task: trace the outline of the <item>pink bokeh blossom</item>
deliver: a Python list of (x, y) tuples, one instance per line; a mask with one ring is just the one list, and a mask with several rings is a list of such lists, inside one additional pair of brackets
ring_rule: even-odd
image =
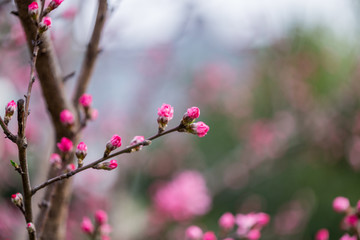
[(71, 140), (65, 137), (64, 136), (58, 144), (57, 142), (57, 148), (58, 146), (59, 150), (65, 153), (72, 151), (73, 148), (73, 144)]
[(210, 208), (211, 202), (211, 198), (204, 179), (200, 173), (195, 171), (184, 171), (177, 176), (171, 181), (161, 185), (157, 190), (153, 196), (155, 207), (158, 211), (164, 214), (171, 219), (177, 221), (181, 221), (205, 214)]
[(91, 221), (88, 217), (84, 217), (81, 224), (81, 230), (85, 233), (90, 234), (94, 231), (94, 227)]
[(100, 225), (102, 225), (106, 223), (108, 219), (108, 216), (106, 212), (102, 210), (97, 210), (95, 213), (95, 218), (96, 222)]
[(223, 229), (227, 230), (231, 230), (234, 227), (235, 223), (235, 218), (233, 214), (229, 212), (226, 212), (220, 217), (219, 222), (219, 226)]
[(328, 240), (329, 238), (329, 231), (327, 229), (323, 228), (323, 229), (318, 230), (315, 236), (315, 240)]
[(185, 235), (187, 240), (201, 240), (202, 236), (203, 236), (203, 232), (200, 227), (193, 225), (189, 227), (186, 230)]
[(61, 111), (60, 115), (60, 119), (61, 123), (65, 125), (70, 126), (74, 124), (74, 116), (71, 111), (70, 111), (66, 109), (62, 111)]
[(79, 99), (79, 102), (81, 106), (86, 107), (90, 107), (92, 103), (92, 95), (84, 93)]
[(344, 197), (340, 196), (339, 196), (335, 198), (333, 202), (333, 207), (334, 211), (340, 213), (344, 212), (350, 207), (350, 203), (348, 199)]

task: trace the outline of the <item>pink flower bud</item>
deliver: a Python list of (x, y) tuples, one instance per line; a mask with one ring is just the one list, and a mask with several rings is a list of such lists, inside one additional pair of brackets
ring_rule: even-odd
[(355, 236), (351, 236), (348, 234), (343, 235), (340, 239), (341, 240), (357, 240), (357, 237)]
[(193, 121), (194, 123), (194, 120), (200, 116), (200, 112), (199, 108), (195, 107), (190, 107), (192, 108), (187, 109), (187, 111), (184, 115), (182, 120), (182, 124), (186, 126), (192, 123)]
[(117, 135), (113, 135), (113, 136), (106, 145), (106, 149), (104, 155), (104, 156), (108, 156), (109, 153), (117, 148), (121, 146), (121, 137)]
[(52, 153), (54, 154), (51, 154), (50, 159), (50, 163), (57, 167), (59, 170), (61, 167), (62, 163), (60, 155), (56, 153)]
[(259, 213), (257, 213), (257, 224), (261, 226), (261, 227), (266, 225), (268, 224), (270, 220), (270, 216), (268, 214), (261, 212)]
[(82, 95), (79, 99), (79, 101), (80, 105), (86, 108), (90, 107), (92, 103), (92, 95), (88, 94), (86, 94), (86, 93)]
[(168, 123), (173, 117), (174, 110), (172, 106), (164, 103), (159, 109), (158, 107), (158, 117), (157, 121), (159, 126), (159, 130), (163, 131), (167, 125)]
[(97, 210), (95, 214), (95, 218), (96, 222), (100, 225), (102, 225), (106, 223), (108, 219), (107, 213), (105, 211), (101, 210)]
[(76, 168), (75, 164), (71, 163), (72, 164), (68, 164), (66, 168), (68, 172), (69, 171), (70, 172), (76, 170)]
[(109, 168), (111, 169), (115, 169), (118, 165), (116, 160), (111, 160), (109, 163)]
[(190, 132), (199, 136), (200, 137), (204, 137), (207, 133), (209, 130), (209, 125), (208, 127), (205, 123), (201, 122), (195, 122), (197, 123), (192, 123), (190, 126)]
[(73, 148), (73, 144), (71, 140), (65, 137), (63, 137), (60, 142), (61, 143), (57, 143), (57, 147), (60, 148), (58, 149), (64, 153), (66, 153), (72, 151)]
[(203, 236), (203, 232), (200, 227), (193, 225), (187, 228), (185, 233), (186, 237), (187, 240), (201, 240), (202, 236)]
[(38, 3), (36, 2), (32, 2), (28, 7), (28, 12), (30, 16), (31, 16), (33, 20), (36, 20), (38, 15)]
[(324, 228), (325, 229), (322, 229), (318, 230), (315, 236), (315, 240), (328, 240), (329, 238), (329, 234), (328, 230)]
[(356, 226), (358, 222), (358, 218), (356, 214), (353, 214), (346, 216), (344, 219), (345, 224), (350, 227), (356, 227)]
[(333, 202), (333, 207), (334, 211), (340, 213), (344, 212), (350, 207), (350, 203), (348, 199), (344, 197), (340, 196), (338, 197), (336, 197)]
[(30, 223), (27, 223), (27, 227), (26, 227), (28, 231), (28, 232), (32, 233), (35, 232), (35, 227), (33, 223), (32, 222), (28, 222)]
[(74, 117), (70, 110), (64, 109), (66, 110), (63, 110), (60, 114), (60, 119), (61, 123), (67, 126), (72, 126), (74, 123)]
[(78, 159), (82, 160), (86, 157), (87, 153), (87, 146), (84, 142), (80, 142), (77, 147), (76, 151), (76, 155)]
[(109, 235), (111, 233), (112, 229), (110, 225), (108, 224), (102, 224), (100, 228), (100, 231), (102, 235)]
[(39, 24), (39, 29), (40, 33), (42, 33), (49, 29), (51, 27), (52, 21), (50, 17), (43, 17), (41, 22)]
[[(133, 146), (142, 142), (145, 140), (144, 136), (136, 136), (131, 140), (130, 145), (131, 146)], [(142, 149), (142, 145), (139, 146), (132, 149), (134, 151), (138, 151)]]
[(53, 10), (59, 6), (63, 1), (64, 0), (52, 0), (49, 4), (47, 10), (49, 12)]
[(93, 230), (94, 232), (94, 227), (91, 221), (88, 217), (83, 217), (83, 220), (81, 224), (81, 229), (84, 233), (91, 234), (92, 234)]
[(165, 103), (159, 108), (158, 109), (158, 116), (161, 117), (165, 117), (169, 119), (167, 120), (171, 120), (173, 117), (174, 110), (172, 106), (168, 104), (165, 104)]
[(234, 227), (235, 223), (235, 219), (234, 215), (228, 212), (226, 213), (225, 213), (220, 217), (219, 222), (219, 226), (223, 229), (227, 230), (231, 230)]
[(9, 102), (5, 108), (5, 114), (7, 117), (11, 117), (14, 113), (16, 109), (17, 106), (14, 100), (13, 100)]
[(106, 162), (100, 163), (94, 166), (93, 168), (96, 169), (108, 170), (109, 171), (115, 169), (118, 165), (116, 160), (111, 160), (110, 162)]
[(23, 203), (23, 197), (21, 193), (15, 193), (17, 194), (12, 194), (11, 196), (11, 200), (16, 206), (21, 207)]
[(249, 231), (247, 235), (247, 238), (250, 240), (256, 240), (260, 239), (261, 235), (260, 230), (256, 229), (253, 229)]
[(204, 240), (217, 240), (217, 238), (215, 234), (213, 233), (215, 232), (210, 231), (205, 233), (204, 232), (203, 239)]

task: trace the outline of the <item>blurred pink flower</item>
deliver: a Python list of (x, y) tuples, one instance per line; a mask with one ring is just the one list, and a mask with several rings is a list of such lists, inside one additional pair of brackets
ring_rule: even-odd
[(351, 236), (348, 234), (343, 235), (340, 239), (341, 240), (357, 240), (357, 237), (355, 236)]
[(74, 117), (71, 111), (70, 111), (66, 109), (62, 111), (61, 111), (60, 115), (60, 119), (61, 123), (65, 125), (70, 126), (74, 124)]
[(205, 233), (204, 232), (203, 239), (204, 240), (217, 240), (217, 238), (214, 232), (210, 231)]
[(81, 224), (81, 228), (84, 233), (91, 234), (93, 232), (94, 228), (94, 227), (91, 221), (88, 217), (84, 217)]
[(156, 209), (175, 221), (181, 221), (205, 214), (210, 208), (211, 200), (204, 178), (199, 172), (193, 171), (186, 171), (181, 173), (171, 181), (160, 186), (154, 194), (153, 199)]
[(315, 236), (315, 240), (328, 240), (329, 238), (329, 231), (326, 229), (325, 228), (318, 230), (318, 231)]
[(350, 203), (348, 199), (344, 197), (340, 196), (336, 197), (333, 201), (333, 207), (334, 211), (340, 213), (344, 212), (350, 207)]
[(219, 226), (223, 229), (227, 230), (231, 230), (234, 227), (235, 223), (235, 218), (233, 214), (229, 212), (227, 212), (222, 215), (219, 220)]
[(73, 19), (76, 15), (78, 11), (76, 7), (70, 7), (68, 8), (62, 13), (62, 17), (66, 19)]
[(193, 225), (191, 226), (186, 229), (186, 234), (185, 232), (186, 238), (188, 240), (201, 240), (202, 236), (203, 236), (203, 232), (200, 227)]
[(95, 214), (95, 219), (99, 225), (102, 225), (106, 223), (108, 219), (107, 213), (105, 211), (101, 210), (97, 210)]
[(73, 147), (73, 144), (71, 140), (65, 137), (63, 137), (60, 142), (61, 143), (57, 143), (57, 147), (58, 147), (60, 151), (64, 152), (68, 152), (72, 151)]
[(90, 107), (92, 103), (92, 95), (84, 93), (79, 99), (79, 102), (81, 106), (86, 107)]

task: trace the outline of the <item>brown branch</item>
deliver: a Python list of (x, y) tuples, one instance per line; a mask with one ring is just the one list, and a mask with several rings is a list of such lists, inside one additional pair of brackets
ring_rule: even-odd
[[(24, 100), (20, 99), (17, 103), (18, 109), (18, 135), (17, 142), (19, 157), (20, 166), (22, 171), (21, 178), (22, 176), (22, 181), (24, 196), (24, 201), (25, 219), (27, 223), (33, 222), (32, 207), (32, 197), (30, 180), (28, 168), (26, 151), (27, 147), (27, 143), (26, 138), (24, 134), (24, 127), (25, 117), (27, 114), (25, 111), (25, 107)], [(35, 232), (28, 232), (30, 240), (35, 240), (36, 238)]]
[(0, 124), (4, 132), (4, 133), (8, 139), (9, 139), (13, 142), (16, 143), (17, 139), (17, 138), (18, 137), (11, 133), (11, 132), (8, 128), (7, 126), (1, 117), (0, 115)]
[(62, 174), (56, 177), (52, 178), (41, 184), (37, 186), (32, 189), (32, 193), (33, 195), (39, 190), (51, 184), (61, 180), (69, 178), (80, 172), (93, 167), (98, 164), (110, 158), (112, 158), (121, 154), (127, 153), (131, 153), (134, 148), (141, 146), (146, 146), (150, 144), (152, 140), (175, 131), (179, 131), (182, 127), (180, 124), (179, 126), (155, 135), (149, 138), (142, 142), (132, 146), (129, 146), (122, 150), (105, 157), (103, 157), (89, 164), (70, 172)]
[(82, 65), (79, 77), (78, 78), (76, 87), (73, 100), (75, 106), (78, 108), (78, 100), (80, 97), (86, 90), (90, 81), (90, 79), (94, 70), (95, 63), (98, 55), (100, 39), (106, 18), (107, 12), (107, 0), (98, 0), (99, 2), (97, 15), (96, 20), (90, 41), (88, 44), (87, 48)]

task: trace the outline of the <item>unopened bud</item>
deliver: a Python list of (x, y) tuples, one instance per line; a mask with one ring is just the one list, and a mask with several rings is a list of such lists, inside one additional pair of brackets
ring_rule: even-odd
[(42, 33), (49, 29), (51, 26), (52, 22), (50, 17), (43, 17), (41, 22), (39, 24), (39, 32)]
[[(132, 140), (130, 144), (130, 146), (133, 146), (138, 144), (144, 141), (145, 140), (144, 136), (135, 136)], [(142, 145), (140, 145), (136, 147), (131, 149), (132, 153), (134, 151), (138, 151), (142, 149)]]
[(159, 130), (160, 132), (164, 131), (169, 121), (173, 118), (174, 110), (172, 106), (164, 103), (159, 109), (158, 107), (158, 116), (157, 123), (158, 121)]
[(192, 108), (188, 108), (187, 111), (184, 115), (182, 120), (182, 124), (186, 126), (194, 122), (195, 119), (199, 118), (200, 114), (200, 109), (196, 107), (190, 107)]
[(5, 114), (4, 121), (7, 126), (8, 123), (11, 119), (16, 109), (16, 105), (17, 106), (14, 100), (13, 100), (9, 102), (5, 108)]
[(63, 1), (64, 0), (52, 0), (49, 4), (46, 10), (46, 12), (50, 12), (58, 7)]
[(38, 8), (38, 4), (35, 0), (35, 2), (32, 2), (28, 7), (28, 12), (31, 17), (34, 21), (37, 21), (38, 16), (39, 12)]
[(107, 170), (109, 171), (115, 169), (118, 165), (116, 160), (111, 160), (110, 162), (106, 162), (100, 163), (94, 166), (93, 168), (96, 169)]
[(77, 147), (76, 151), (76, 155), (78, 159), (78, 165), (80, 168), (83, 164), (83, 159), (86, 157), (87, 153), (87, 147), (85, 143), (84, 142), (80, 142)]
[(188, 130), (190, 133), (198, 135), (200, 137), (204, 137), (207, 133), (209, 130), (209, 125), (208, 127), (205, 123), (201, 122), (195, 122), (197, 123), (192, 123), (188, 129)]
[(121, 137), (117, 135), (113, 135), (113, 136), (106, 145), (106, 149), (104, 153), (104, 155), (105, 157), (109, 155), (111, 151), (112, 151), (121, 146), (122, 145), (121, 142)]
[(27, 227), (26, 227), (29, 233), (31, 233), (35, 232), (35, 227), (33, 223), (32, 222), (28, 222), (30, 223), (27, 223)]
[(23, 204), (23, 197), (21, 193), (15, 193), (17, 194), (12, 194), (11, 196), (11, 200), (16, 206), (21, 207)]
[(67, 171), (70, 172), (76, 170), (76, 168), (75, 164), (71, 163), (72, 164), (68, 164), (66, 168)]

